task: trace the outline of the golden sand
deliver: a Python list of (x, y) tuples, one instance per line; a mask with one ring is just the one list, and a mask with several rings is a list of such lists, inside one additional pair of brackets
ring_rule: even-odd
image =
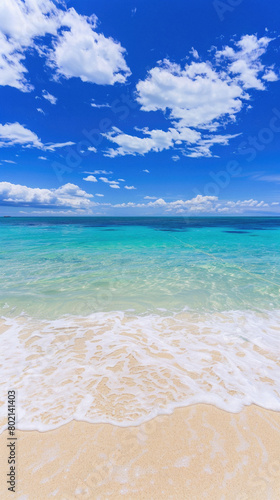
[(12, 498), (19, 500), (42, 500), (55, 498), (60, 500), (111, 499), (178, 499), (197, 500), (204, 499), (227, 500), (280, 500), (280, 413), (264, 410), (256, 406), (248, 407), (238, 414), (228, 413), (209, 405), (196, 405), (176, 410), (172, 415), (158, 417), (140, 426), (123, 428), (107, 424), (90, 424), (76, 421), (49, 432), (17, 432), (17, 483), (16, 494), (7, 491), (6, 477), (7, 469), (7, 433), (0, 435), (1, 460), (0, 465), (1, 475), (0, 498), (4, 500)]

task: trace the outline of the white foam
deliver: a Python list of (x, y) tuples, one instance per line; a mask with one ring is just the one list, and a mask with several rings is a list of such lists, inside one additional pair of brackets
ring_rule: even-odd
[[(55, 428), (73, 420), (79, 420), (95, 423), (106, 422), (120, 426), (137, 425), (158, 415), (170, 413), (177, 407), (198, 403), (209, 403), (228, 411), (239, 412), (244, 405), (255, 404), (271, 410), (280, 410), (280, 372), (279, 363), (280, 341), (280, 311), (258, 313), (242, 311), (234, 311), (201, 315), (185, 311), (168, 317), (163, 315), (135, 316), (128, 312), (97, 313), (85, 318), (69, 316), (53, 321), (41, 321), (21, 316), (15, 319), (2, 318), (1, 325), (6, 325), (6, 329), (0, 336), (2, 359), (0, 378), (1, 401), (6, 402), (8, 389), (17, 389), (17, 425), (19, 429), (44, 431)], [(1, 405), (0, 410), (1, 422), (6, 421), (6, 405)]]

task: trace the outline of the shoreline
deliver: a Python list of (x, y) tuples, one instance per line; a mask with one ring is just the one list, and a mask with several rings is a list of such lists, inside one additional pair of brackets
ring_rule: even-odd
[[(17, 431), (17, 480), (16, 499), (27, 500), (54, 498), (62, 500), (108, 499), (174, 499), (196, 498), (236, 500), (267, 499), (275, 500), (280, 497), (280, 413), (253, 405), (246, 407), (239, 413), (230, 413), (210, 405), (197, 404), (188, 407), (178, 408), (170, 415), (159, 416), (139, 426), (121, 427), (110, 424), (96, 424), (74, 421), (54, 430), (45, 432), (31, 431)], [(3, 452), (0, 459), (1, 482), (0, 495), (4, 500), (11, 497), (4, 478), (8, 469), (8, 453)], [(0, 435), (0, 448), (6, 451), (7, 431)]]

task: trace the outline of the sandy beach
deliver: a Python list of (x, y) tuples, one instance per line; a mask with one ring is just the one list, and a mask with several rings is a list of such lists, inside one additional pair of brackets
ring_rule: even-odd
[[(15, 498), (25, 500), (55, 498), (63, 500), (83, 499), (192, 499), (261, 500), (268, 499), (275, 500), (280, 497), (280, 413), (264, 410), (256, 406), (247, 407), (238, 414), (228, 413), (209, 405), (195, 405), (175, 410), (172, 415), (161, 416), (139, 426), (124, 428), (107, 424), (90, 424), (76, 421), (49, 432), (17, 432), (17, 470), (18, 480)], [(1, 499), (8, 499), (12, 495), (7, 490), (5, 475), (7, 471), (7, 457), (5, 451), (7, 435), (3, 433), (0, 438), (1, 458)]]
[(280, 500), (280, 28), (280, 0), (251, 0), (127, 1), (0, 0), (0, 473), (0, 500)]

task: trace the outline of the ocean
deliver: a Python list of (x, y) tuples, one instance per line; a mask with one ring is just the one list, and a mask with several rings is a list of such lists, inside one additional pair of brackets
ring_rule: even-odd
[(108, 422), (119, 426), (137, 425), (158, 415), (171, 413), (175, 408), (197, 403), (208, 403), (231, 412), (238, 412), (245, 406), (253, 403), (268, 409), (280, 410), (280, 293), (280, 218), (274, 217), (66, 217), (14, 218), (0, 218), (0, 271), (1, 281), (0, 300), (1, 318), (0, 322), (2, 363), (0, 369), (0, 422), (3, 430), (6, 425), (6, 396), (9, 389), (16, 389), (18, 401), (17, 427), (21, 429), (46, 431), (76, 419), (91, 422)]

